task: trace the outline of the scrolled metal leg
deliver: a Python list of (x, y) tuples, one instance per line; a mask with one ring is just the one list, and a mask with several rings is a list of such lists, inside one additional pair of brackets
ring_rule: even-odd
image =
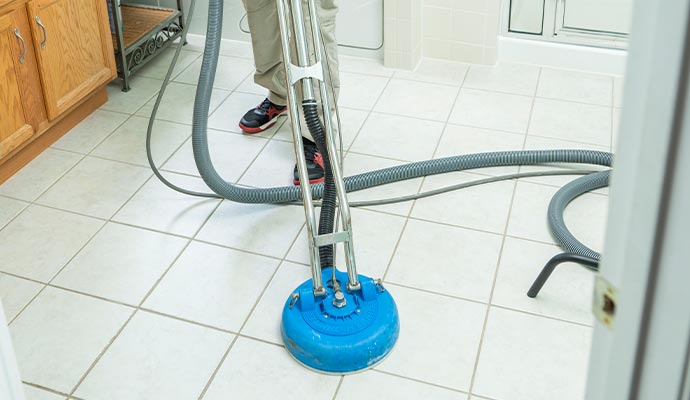
[(535, 298), (542, 288), (557, 266), (566, 262), (574, 262), (583, 265), (589, 269), (594, 271), (598, 271), (599, 264), (599, 260), (593, 258), (571, 253), (562, 253), (553, 257), (549, 260), (533, 283), (526, 295), (531, 298)]

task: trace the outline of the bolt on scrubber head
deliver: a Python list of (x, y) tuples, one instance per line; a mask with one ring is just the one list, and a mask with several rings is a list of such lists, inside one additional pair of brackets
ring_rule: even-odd
[[(397, 340), (400, 328), (397, 308), (392, 297), (379, 281), (357, 274), (354, 252), (351, 218), (341, 168), (338, 162), (332, 162), (337, 154), (327, 87), (328, 67), (322, 62), (324, 55), (315, 0), (307, 0), (316, 64), (310, 64), (302, 0), (289, 0), (293, 26), (288, 25), (288, 14), (284, 0), (276, 0), (287, 83), (288, 105), (300, 181), (308, 182), (307, 164), (302, 149), (300, 118), (295, 85), (300, 81), (303, 97), (302, 106), (306, 123), (324, 159), (325, 178), (320, 223), (317, 227), (310, 184), (301, 185), (310, 255), (312, 278), (299, 286), (287, 300), (283, 309), (281, 331), (286, 348), (295, 359), (307, 367), (321, 372), (339, 374), (356, 372), (375, 366), (389, 354)], [(344, 242), (347, 273), (338, 271), (333, 264), (334, 244)], [(319, 84), (325, 129), (318, 114), (314, 85), (315, 79)], [(333, 232), (336, 205), (340, 211), (344, 231)], [(297, 53), (298, 65), (292, 64), (290, 32), (294, 32), (293, 40)]]

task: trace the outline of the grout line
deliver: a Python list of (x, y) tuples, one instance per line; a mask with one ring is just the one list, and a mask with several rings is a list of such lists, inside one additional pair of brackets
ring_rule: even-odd
[[(447, 386), (442, 385), (418, 379), (403, 375), (382, 370), (378, 369), (378, 367), (374, 367), (373, 371), (383, 374), (403, 379), (439, 388), (459, 393), (465, 394), (469, 394), (468, 392)], [(442, 368), (441, 365), (437, 367)]]
[[(503, 232), (499, 253), (493, 278), (492, 287), (489, 296), (489, 306), (487, 306), (485, 314), (480, 338), (474, 363), (472, 375), (470, 383), (469, 392), (471, 393), (474, 386), (477, 374), (483, 346), (487, 329), (488, 321), (491, 309), (491, 305), (496, 288), (496, 284), (503, 256), (503, 252), (505, 248), (506, 236), (509, 227), (517, 190), (517, 182), (514, 182), (510, 205)], [(529, 132), (529, 128), (533, 118), (534, 107), (536, 100), (536, 96), (532, 100), (528, 122), (526, 131)], [(542, 68), (540, 68), (538, 73), (537, 82), (541, 81)], [(523, 150), (526, 145), (527, 137), (526, 135), (523, 144)]]
[(282, 266), (286, 261), (285, 259), (290, 250), (300, 236), (301, 230), (299, 230), (292, 242), (288, 247), (281, 261), (275, 269), (272, 275), (266, 282), (266, 284), (254, 303), (241, 326), (237, 335), (232, 341), (207, 382), (199, 396), (198, 399), (201, 400), (205, 395), (215, 379), (219, 371), (225, 362), (231, 350), (239, 337), (243, 337), (242, 332), (249, 320), (252, 316), (258, 305), (263, 298), (268, 288)]
[[(97, 358), (92, 362), (90, 366), (72, 390), (69, 396), (72, 396), (97, 364), (124, 330), (132, 319), (140, 310), (142, 306), (164, 278), (170, 270), (177, 262), (181, 256), (185, 253), (187, 249), (193, 240), (189, 240), (174, 259), (145, 295), (129, 318), (117, 332), (112, 339), (101, 352)], [(213, 214), (213, 212), (207, 216), (205, 221), (197, 230), (194, 235), (195, 237), (208, 220)], [(129, 200), (123, 204), (120, 209), (125, 206), (125, 204), (129, 202)], [(220, 205), (220, 201), (216, 208)], [(135, 195), (133, 194), (130, 199)]]
[[(412, 204), (409, 209), (403, 226), (390, 258), (388, 262), (382, 278), (385, 282), (392, 264), (403, 238), (415, 206), (419, 199), (412, 200)], [(433, 158), (435, 156), (445, 133), (451, 116), (460, 96), (462, 86), (465, 82), (469, 73), (469, 67), (465, 71), (465, 72), (461, 83), (457, 90), (453, 103), (450, 108), (442, 131), (437, 140), (432, 156)], [(419, 194), (423, 188), (427, 178), (425, 175), (421, 180), (417, 189), (417, 194)]]
[(22, 381), (22, 383), (28, 386), (48, 392), (54, 394), (62, 396), (66, 398), (70, 396), (69, 395), (68, 393), (61, 392), (57, 390), (34, 383), (25, 381)]
[(345, 376), (346, 375), (341, 375), (337, 386), (333, 395), (332, 400), (336, 400), (340, 389), (344, 380)]

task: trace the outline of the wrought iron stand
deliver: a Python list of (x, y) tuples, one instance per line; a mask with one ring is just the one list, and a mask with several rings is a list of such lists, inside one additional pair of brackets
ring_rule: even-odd
[(130, 91), (130, 78), (133, 73), (144, 65), (181, 36), (184, 25), (184, 16), (182, 0), (177, 0), (177, 9), (166, 8), (135, 4), (125, 4), (119, 5), (119, 0), (108, 0), (112, 6), (114, 25), (113, 41), (118, 72), (118, 76), (124, 81), (122, 91)]

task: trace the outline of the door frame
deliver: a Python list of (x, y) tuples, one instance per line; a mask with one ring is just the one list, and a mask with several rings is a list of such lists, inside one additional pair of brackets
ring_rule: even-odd
[(587, 400), (636, 399), (687, 399), (690, 391), (688, 361), (690, 346), (690, 272), (687, 254), (688, 236), (684, 229), (690, 222), (690, 212), (687, 207), (690, 197), (690, 0), (636, 0), (620, 129), (623, 135), (618, 143), (610, 196), (610, 209), (606, 239), (599, 275), (618, 290), (613, 329), (595, 322), (590, 359), (587, 392)]
[(11, 400), (25, 400), (24, 392), (10, 336), (6, 318), (3, 309), (2, 302), (0, 299), (0, 398)]

